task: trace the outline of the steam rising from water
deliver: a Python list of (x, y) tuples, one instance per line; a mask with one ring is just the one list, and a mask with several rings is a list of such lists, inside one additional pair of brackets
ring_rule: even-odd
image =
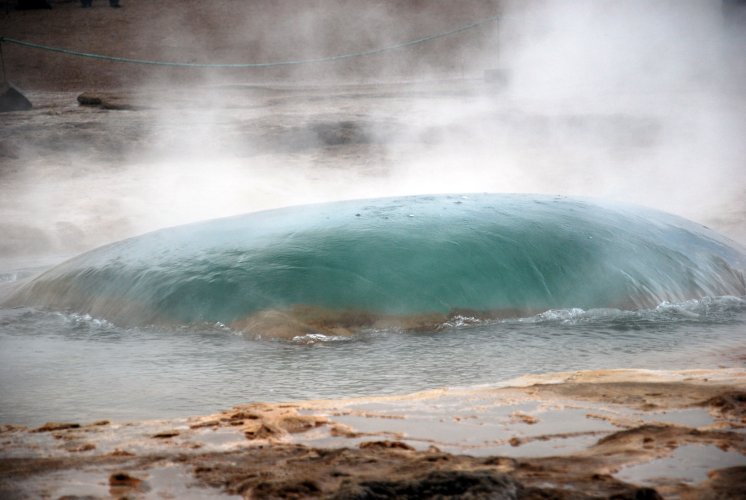
[[(724, 8), (720, 2), (701, 0), (617, 1), (512, 1), (500, 3), (501, 21), (492, 26), (399, 54), (322, 67), (270, 74), (210, 76), (198, 89), (162, 92), (156, 85), (128, 99), (154, 107), (138, 111), (64, 111), (60, 128), (59, 104), (70, 97), (39, 93), (38, 100), (50, 104), (6, 128), (21, 136), (27, 125), (34, 137), (25, 136), (4, 178), (1, 226), (8, 237), (0, 246), (0, 254), (13, 255), (59, 251), (71, 253), (153, 229), (203, 219), (308, 202), (392, 195), (462, 191), (531, 192), (597, 196), (644, 204), (709, 224), (746, 242), (743, 165), (746, 158), (746, 74), (744, 25), (735, 19), (742, 7)], [(371, 48), (436, 32), (470, 19), (449, 19), (440, 7), (424, 4), (402, 16), (395, 8), (370, 7), (355, 18), (349, 10), (323, 11), (320, 4), (283, 14), (282, 21), (297, 26), (291, 46), (267, 33), (235, 29), (221, 36), (226, 45), (240, 47), (236, 53), (216, 47), (194, 55), (230, 61), (245, 61), (247, 47), (268, 60), (326, 55), (354, 48)], [(484, 69), (499, 69), (505, 84), (482, 81)], [(168, 41), (174, 47), (191, 43), (187, 35)], [(262, 82), (278, 76), (268, 87), (235, 86)], [(474, 16), (494, 15), (495, 9), (487, 5)], [(362, 80), (376, 85), (344, 86)]]

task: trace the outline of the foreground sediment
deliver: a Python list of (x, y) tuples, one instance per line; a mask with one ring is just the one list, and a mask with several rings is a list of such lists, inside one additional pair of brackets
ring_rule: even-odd
[(122, 423), (51, 423), (35, 428), (7, 425), (0, 428), (0, 494), (3, 498), (76, 497), (179, 498), (242, 497), (413, 498), (432, 496), (486, 498), (697, 498), (734, 498), (746, 490), (746, 372), (738, 369), (678, 371), (604, 370), (527, 376), (492, 387), (440, 389), (400, 396), (242, 405), (217, 414), (184, 419)]

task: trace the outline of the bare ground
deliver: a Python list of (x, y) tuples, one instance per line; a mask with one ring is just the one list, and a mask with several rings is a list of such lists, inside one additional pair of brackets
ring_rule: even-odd
[[(0, 490), (4, 498), (57, 497), (69, 494), (92, 497), (162, 495), (190, 496), (237, 495), (249, 498), (419, 498), (439, 495), (446, 498), (736, 498), (743, 491), (746, 466), (746, 373), (737, 370), (670, 372), (612, 370), (523, 377), (497, 388), (430, 391), (403, 396), (274, 404), (246, 404), (218, 414), (181, 420), (128, 423), (50, 423), (35, 429), (4, 425), (1, 432)], [(677, 460), (674, 467), (655, 474), (658, 461)]]

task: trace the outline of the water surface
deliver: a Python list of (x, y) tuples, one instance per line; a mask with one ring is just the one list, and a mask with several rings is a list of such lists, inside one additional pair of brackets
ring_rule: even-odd
[(613, 310), (559, 310), (528, 318), (451, 326), (435, 332), (368, 331), (349, 337), (304, 336), (289, 341), (253, 339), (222, 327), (195, 329), (122, 328), (90, 317), (20, 308), (0, 310), (0, 422), (34, 425), (53, 420), (74, 420), (164, 418), (208, 413), (249, 401), (276, 401), (403, 393), (443, 386), (465, 386), (496, 383), (522, 374), (597, 368), (683, 369), (743, 365), (742, 361), (730, 357), (731, 352), (742, 352), (746, 320), (746, 302), (743, 298), (723, 297), (662, 306), (637, 312)]

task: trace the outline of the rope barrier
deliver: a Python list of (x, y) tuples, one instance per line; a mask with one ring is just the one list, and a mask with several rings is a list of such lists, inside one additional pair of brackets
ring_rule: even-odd
[(311, 64), (337, 61), (374, 55), (410, 47), (473, 29), (497, 20), (499, 16), (494, 16), (470, 23), (451, 30), (385, 47), (324, 57), (299, 60), (293, 60), (264, 63), (246, 63), (242, 64), (220, 63), (188, 63), (148, 60), (109, 56), (66, 49), (58, 47), (53, 47), (8, 37), (0, 36), (0, 45), (6, 43), (79, 57), (124, 63), (174, 67), (199, 68), (268, 68), (284, 66)]
[[(2, 43), (0, 43), (0, 67), (2, 71), (2, 83), (4, 87), (7, 82), (7, 80), (5, 66), (4, 57), (2, 49)], [(1, 41), (2, 37), (0, 37)]]

